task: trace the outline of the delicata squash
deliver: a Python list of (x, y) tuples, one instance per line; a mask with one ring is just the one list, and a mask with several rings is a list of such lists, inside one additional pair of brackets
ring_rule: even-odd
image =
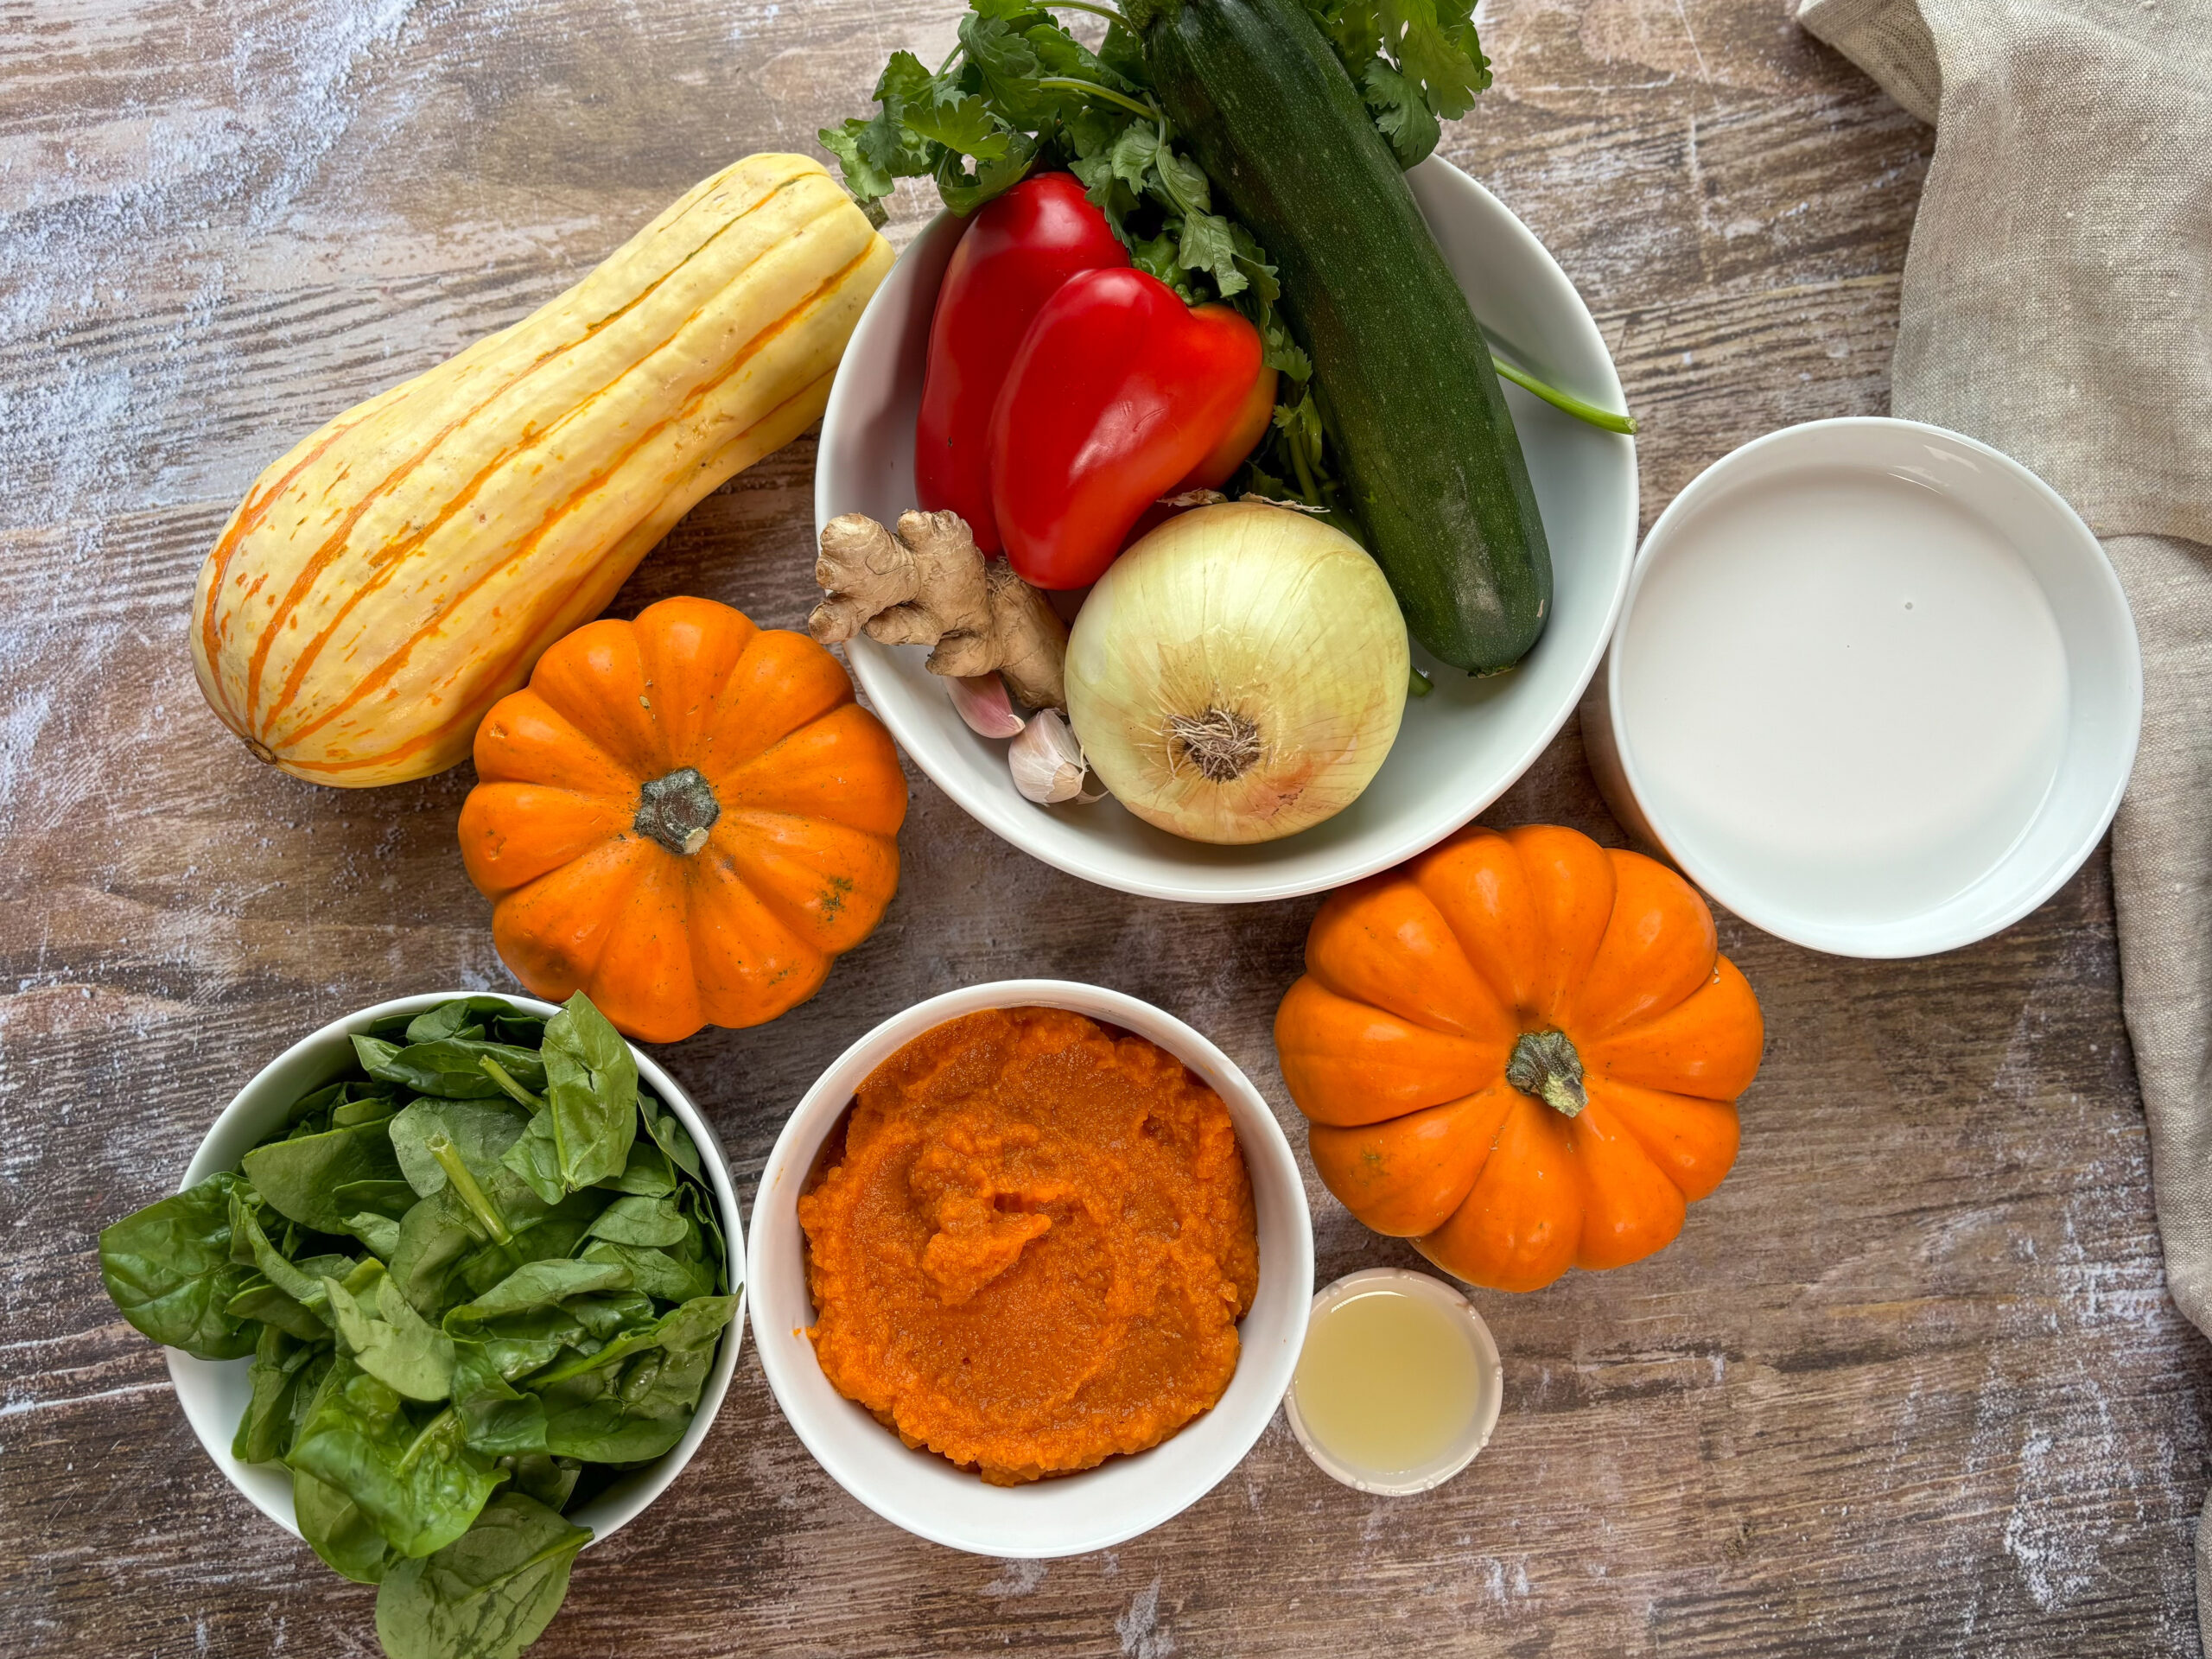
[(1287, 1086), (1309, 1122), (1309, 1147), (1321, 1179), (1370, 1229), (1408, 1239), (1435, 1264), (1472, 1284), (1518, 1292), (1542, 1287), (1573, 1267), (1598, 1270), (1631, 1263), (1664, 1247), (1682, 1228), (1687, 1204), (1714, 1191), (1734, 1161), (1739, 1134), (1734, 1103), (1761, 1060), (1764, 1022), (1748, 982), (1719, 951), (1709, 908), (1685, 880), (1649, 857), (1601, 847), (1573, 830), (1532, 825), (1501, 834), (1471, 827), (1402, 868), (1332, 893), (1308, 932), (1306, 969), (1279, 1007), (1274, 1033)]
[(696, 187), (565, 295), (443, 364), (340, 415), (266, 470), (232, 517), (203, 566), (194, 596), (190, 639), (200, 683), (212, 707), (259, 759), (311, 781), (359, 787), (429, 776), (465, 759), (483, 712), (524, 682), (541, 652), (602, 609), (643, 556), (697, 500), (817, 419), (852, 327), (894, 258), (889, 245), (816, 161), (774, 153), (745, 158)]

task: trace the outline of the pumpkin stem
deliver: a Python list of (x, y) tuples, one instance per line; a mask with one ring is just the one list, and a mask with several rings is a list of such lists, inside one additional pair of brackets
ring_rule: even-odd
[(705, 843), (709, 830), (720, 817), (721, 806), (708, 780), (696, 769), (688, 766), (643, 784), (632, 829), (679, 855), (695, 855)]
[(1504, 1072), (1507, 1081), (1523, 1092), (1540, 1100), (1571, 1119), (1588, 1103), (1582, 1065), (1572, 1042), (1563, 1032), (1554, 1029), (1524, 1033), (1518, 1038)]

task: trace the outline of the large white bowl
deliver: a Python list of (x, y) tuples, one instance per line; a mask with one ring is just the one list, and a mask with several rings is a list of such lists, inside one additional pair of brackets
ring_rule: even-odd
[[(1481, 681), (1440, 666), (1416, 645), (1413, 658), (1437, 683), (1431, 696), (1408, 703), (1402, 731), (1386, 763), (1359, 801), (1326, 823), (1279, 842), (1230, 848), (1185, 841), (1147, 825), (1113, 803), (1046, 809), (1026, 801), (1013, 789), (1002, 744), (976, 737), (957, 716), (919, 650), (855, 639), (848, 650), (860, 683), (901, 747), (939, 787), (982, 823), (1020, 849), (1084, 879), (1133, 893), (1193, 902), (1258, 902), (1323, 890), (1402, 861), (1471, 818), (1516, 782), (1560, 728), (1598, 666), (1628, 581), (1637, 529), (1637, 477), (1633, 440), (1580, 423), (1508, 385), (1505, 390), (1541, 510), (1554, 571), (1554, 611), (1538, 645), (1513, 673)], [(914, 505), (912, 454), (930, 315), (961, 224), (941, 213), (906, 251), (863, 314), (833, 384), (821, 438), (816, 482), (817, 529), (841, 512), (860, 512), (887, 523)], [(1573, 287), (1532, 233), (1486, 189), (1434, 156), (1407, 175), (1415, 199), (1476, 313), (1500, 351), (1541, 377), (1607, 407), (1622, 408), (1624, 397), (1600, 334)]]
[[(707, 1436), (734, 1374), (745, 1325), (741, 1217), (724, 1148), (687, 1093), (655, 1061), (633, 1047), (643, 1088), (663, 1102), (697, 1145), (730, 1249), (729, 1274), (741, 1299), (689, 1428), (676, 1447), (650, 1465), (622, 1477), (567, 1516), (571, 1522), (591, 1529), (595, 1545), (634, 1518), (674, 1482)], [(459, 996), (482, 994), (455, 990), (401, 997), (348, 1014), (301, 1039), (259, 1071), (220, 1113), (188, 1166), (181, 1191), (219, 1173), (237, 1169), (245, 1153), (283, 1123), (289, 1107), (302, 1096), (338, 1076), (353, 1062), (351, 1035), (388, 1014), (414, 1014)], [(231, 1454), (235, 1432), (250, 1397), (248, 1358), (212, 1363), (167, 1348), (168, 1366), (181, 1404), (205, 1452), (230, 1482), (269, 1518), (297, 1537), (289, 1471), (279, 1464), (243, 1464)], [(493, 992), (520, 1010), (550, 1017), (558, 1007), (526, 996)]]
[[(2022, 464), (1971, 438), (1920, 423), (1889, 417), (1848, 417), (1803, 423), (1759, 437), (1715, 462), (1682, 490), (1654, 524), (1639, 556), (1606, 671), (1584, 702), (1582, 732), (1593, 772), (1615, 815), (1632, 834), (1659, 849), (1712, 898), (1754, 926), (1810, 949), (1860, 958), (1912, 957), (1956, 949), (2008, 927), (2045, 901), (2082, 866), (2110, 825), (2130, 776), (2140, 727), (2142, 684), (2139, 645), (2122, 586), (2095, 537), (2056, 492)], [(1687, 780), (1657, 779), (1643, 756), (1669, 710), (1638, 705), (1627, 683), (1656, 582), (1688, 569), (1726, 539), (1710, 527), (1751, 514), (1779, 549), (1808, 513), (1875, 524), (1933, 564), (1966, 555), (1963, 525), (2011, 550), (2048, 604), (2063, 659), (2065, 702), (2055, 770), (2038, 802), (1992, 805), (1993, 849), (1968, 877), (1905, 852), (1885, 859), (1877, 891), (1845, 890), (1835, 870), (1782, 873), (1704, 827), (1680, 797)], [(1731, 684), (1751, 715), (1740, 750), (1755, 758), (1791, 747), (1818, 753), (1826, 722), (1845, 720), (1855, 732), (1878, 734), (1926, 718), (1915, 677), (1897, 677), (1878, 659), (1866, 662), (1863, 690), (1802, 724), (1787, 685), (1764, 696), (1758, 683)], [(2005, 651), (2015, 641), (2001, 619), (1979, 617), (1990, 649)], [(1891, 602), (1882, 581), (1853, 563), (1838, 573)], [(1922, 798), (1906, 782), (1900, 798)]]
[[(1288, 1143), (1265, 1101), (1226, 1055), (1184, 1022), (1132, 996), (1078, 982), (1039, 980), (991, 982), (930, 998), (883, 1023), (848, 1049), (806, 1094), (786, 1124), (764, 1172), (751, 1224), (749, 1274), (760, 1362), (776, 1400), (804, 1444), (849, 1494), (906, 1531), (955, 1548), (1001, 1558), (1056, 1558), (1106, 1548), (1164, 1522), (1205, 1495), (1241, 1461), (1265, 1428), (1288, 1387), (1303, 1341), (1313, 1290), (1313, 1238), (1302, 1181)], [(840, 1395), (823, 1373), (806, 1330), (815, 1321), (796, 1203), (821, 1146), (871, 1071), (907, 1043), (945, 1021), (982, 1010), (1024, 1007), (1066, 1008), (1136, 1033), (1174, 1054), (1225, 1102), (1254, 1188), (1259, 1249), (1258, 1293), (1240, 1329), (1241, 1357), (1230, 1385), (1214, 1408), (1157, 1447), (1080, 1473), (1012, 1488), (990, 1486), (933, 1452), (909, 1448), (859, 1405)]]

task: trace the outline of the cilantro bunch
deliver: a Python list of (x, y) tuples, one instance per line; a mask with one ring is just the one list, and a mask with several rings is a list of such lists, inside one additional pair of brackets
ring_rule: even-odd
[[(1276, 315), (1276, 270), (1249, 229), (1214, 208), (1208, 176), (1177, 143), (1174, 129), (1157, 104), (1138, 35), (1121, 12), (1088, 0), (970, 0), (954, 51), (933, 73), (910, 51), (894, 52), (874, 90), (875, 114), (819, 133), (857, 200), (881, 222), (880, 201), (901, 178), (932, 176), (946, 207), (963, 217), (1033, 171), (1066, 169), (1078, 177), (1133, 261), (1193, 305), (1220, 300), (1236, 307), (1259, 331), (1267, 363), (1280, 373), (1274, 430), (1250, 465), (1244, 487), (1261, 494), (1333, 509), (1336, 489), (1319, 416), (1309, 388), (1312, 365)], [(1465, 113), (1491, 78), (1467, 7), (1459, 0), (1302, 0), (1358, 87), (1382, 136), (1402, 166), (1411, 167), (1434, 149), (1442, 121)], [(1086, 11), (1109, 22), (1096, 52), (1077, 41), (1052, 13)]]

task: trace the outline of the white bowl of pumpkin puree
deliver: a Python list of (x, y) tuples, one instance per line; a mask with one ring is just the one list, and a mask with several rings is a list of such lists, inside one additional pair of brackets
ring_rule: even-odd
[(1270, 1108), (1237, 1067), (1192, 1027), (1135, 997), (1068, 981), (988, 983), (931, 999), (885, 1022), (848, 1050), (799, 1103), (765, 1168), (749, 1236), (750, 1288), (761, 1363), (779, 1406), (810, 1452), (851, 1495), (893, 1524), (951, 1548), (1001, 1557), (1058, 1557), (1107, 1548), (1162, 1523), (1204, 1496), (1247, 1454), (1284, 1397), (1302, 1342), (1313, 1274), (1310, 1219), (1295, 1160)]

